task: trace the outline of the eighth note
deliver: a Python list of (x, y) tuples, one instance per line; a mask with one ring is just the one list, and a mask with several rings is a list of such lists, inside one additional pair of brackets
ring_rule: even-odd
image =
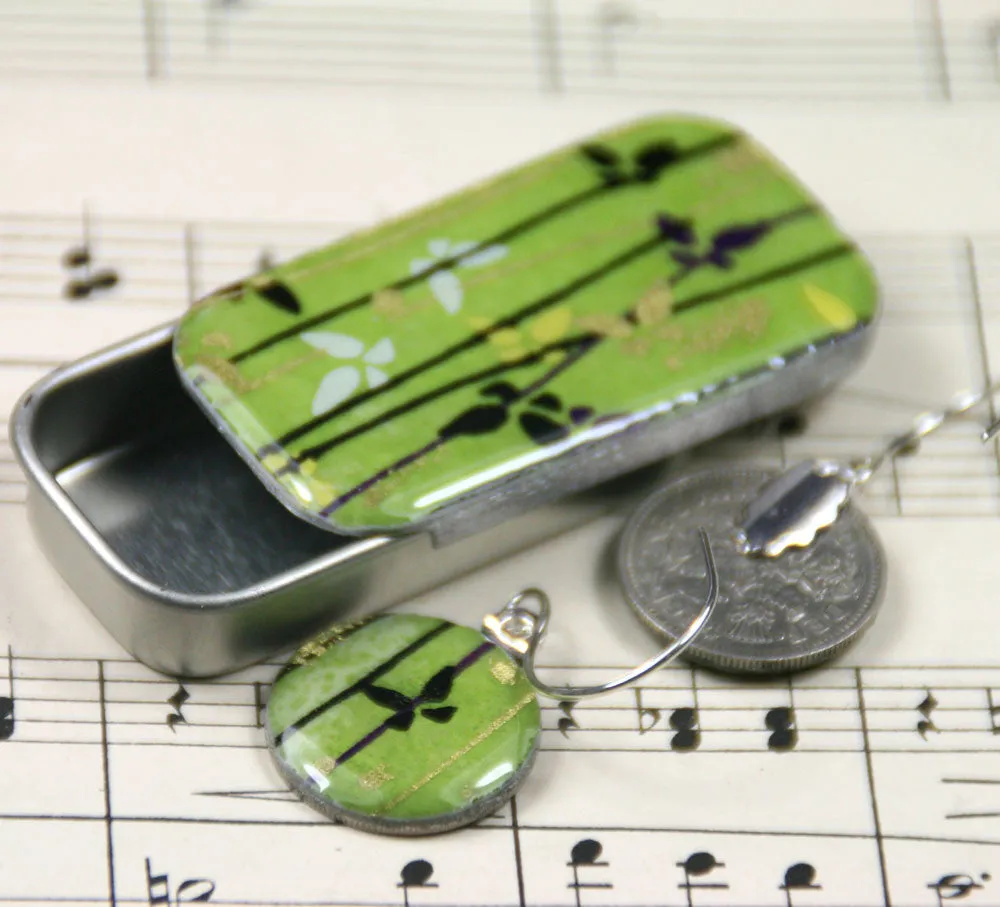
[(917, 707), (918, 712), (924, 717), (917, 722), (916, 729), (922, 738), (926, 741), (928, 732), (940, 733), (939, 729), (934, 725), (931, 715), (934, 709), (938, 706), (938, 702), (932, 693), (928, 690), (924, 699)]
[(0, 742), (11, 739), (15, 730), (13, 658), (12, 649), (8, 646), (7, 658), (8, 662), (8, 696), (0, 696)]
[(84, 244), (70, 248), (64, 255), (62, 261), (63, 269), (69, 273), (69, 278), (63, 288), (63, 293), (66, 298), (72, 300), (89, 299), (93, 294), (114, 288), (120, 281), (118, 273), (110, 268), (93, 268), (92, 253), (89, 240), (85, 240)]
[(568, 731), (580, 728), (572, 714), (572, 709), (575, 703), (570, 701), (562, 701), (558, 704), (565, 717), (560, 718), (558, 722), (558, 728), (564, 737), (568, 737)]
[(174, 709), (174, 712), (167, 715), (166, 722), (169, 728), (175, 732), (176, 725), (186, 723), (186, 719), (183, 714), (181, 708), (186, 701), (190, 698), (190, 695), (182, 685), (179, 685), (177, 690), (167, 701), (170, 706)]
[(428, 860), (418, 859), (407, 863), (400, 872), (401, 881), (395, 886), (402, 889), (404, 907), (409, 907), (409, 889), (414, 888), (437, 888), (437, 884), (430, 881), (435, 870)]

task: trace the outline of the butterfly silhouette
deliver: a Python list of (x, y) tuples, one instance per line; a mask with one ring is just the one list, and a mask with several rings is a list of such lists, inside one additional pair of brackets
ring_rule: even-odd
[(387, 726), (396, 730), (407, 731), (412, 725), (418, 711), (423, 717), (440, 724), (449, 722), (458, 709), (452, 706), (421, 707), (426, 702), (442, 702), (450, 695), (454, 678), (455, 666), (447, 666), (439, 671), (426, 682), (418, 695), (411, 698), (400, 692), (389, 688), (369, 684), (364, 689), (364, 693), (371, 701), (384, 708), (392, 710), (394, 714), (384, 722)]

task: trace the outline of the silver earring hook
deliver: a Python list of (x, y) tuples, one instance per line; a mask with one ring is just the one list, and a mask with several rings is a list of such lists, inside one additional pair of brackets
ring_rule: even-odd
[[(564, 701), (576, 700), (601, 695), (631, 684), (652, 671), (675, 659), (700, 633), (714, 610), (718, 599), (718, 575), (709, 539), (704, 530), (698, 530), (708, 575), (708, 589), (704, 606), (682, 635), (660, 652), (630, 671), (607, 683), (588, 687), (557, 687), (548, 685), (538, 678), (534, 664), (535, 655), (547, 629), (551, 610), (548, 596), (539, 589), (531, 588), (518, 593), (498, 612), (486, 615), (483, 621), (483, 630), (486, 636), (519, 662), (528, 680), (540, 695)], [(521, 603), (532, 598), (537, 602), (537, 612), (525, 607)]]

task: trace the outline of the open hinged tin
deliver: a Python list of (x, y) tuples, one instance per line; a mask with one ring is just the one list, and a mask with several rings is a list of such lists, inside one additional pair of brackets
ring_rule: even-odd
[(843, 378), (863, 357), (876, 313), (876, 289), (868, 264), (818, 203), (754, 142), (729, 126), (686, 116), (645, 121), (578, 143), (397, 220), (281, 265), (201, 299), (176, 325), (167, 326), (55, 372), (25, 395), (11, 421), (13, 444), (30, 478), (29, 508), (40, 539), (61, 573), (127, 650), (157, 670), (190, 677), (223, 673), (267, 657), (330, 622), (381, 608), (559, 532), (647, 488), (664, 458), (748, 422), (800, 404)]

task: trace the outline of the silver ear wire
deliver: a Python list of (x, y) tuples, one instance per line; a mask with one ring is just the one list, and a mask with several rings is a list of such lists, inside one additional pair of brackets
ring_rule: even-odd
[[(714, 610), (718, 597), (718, 576), (710, 543), (705, 530), (698, 530), (707, 570), (708, 588), (704, 606), (683, 634), (659, 653), (623, 675), (604, 684), (587, 687), (557, 687), (546, 684), (537, 677), (534, 664), (535, 655), (547, 629), (551, 610), (548, 595), (536, 588), (526, 589), (514, 596), (500, 611), (486, 616), (483, 621), (483, 633), (492, 641), (519, 662), (528, 680), (539, 694), (563, 701), (577, 700), (601, 695), (631, 684), (652, 671), (674, 660), (698, 636)], [(522, 603), (532, 598), (537, 602), (537, 612), (525, 607)]]

